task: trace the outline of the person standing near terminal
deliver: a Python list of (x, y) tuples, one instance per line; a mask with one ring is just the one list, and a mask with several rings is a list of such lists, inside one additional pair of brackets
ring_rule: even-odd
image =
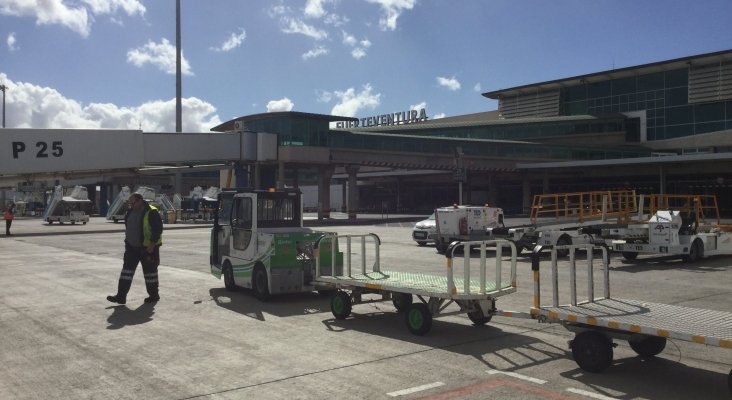
[(4, 218), (6, 226), (6, 236), (12, 236), (10, 232), (10, 228), (12, 224), (12, 222), (14, 218), (14, 212), (15, 204), (11, 202), (9, 202), (4, 211)]
[(137, 265), (141, 262), (148, 296), (144, 301), (149, 304), (159, 301), (158, 280), (159, 249), (162, 244), (162, 238), (163, 224), (157, 208), (147, 203), (139, 193), (132, 193), (128, 200), (130, 206), (125, 216), (125, 249), (123, 261), (123, 265), (118, 284), (118, 292), (113, 296), (107, 296), (107, 300), (114, 303), (125, 304), (127, 293), (129, 292)]

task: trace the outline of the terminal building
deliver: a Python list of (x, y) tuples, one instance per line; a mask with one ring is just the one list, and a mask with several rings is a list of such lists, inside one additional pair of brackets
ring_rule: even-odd
[[(185, 186), (317, 187), (316, 206), (321, 217), (327, 217), (335, 202), (350, 213), (369, 211), (386, 212), (428, 212), (436, 207), (454, 203), (498, 205), (509, 214), (526, 213), (534, 194), (625, 189), (640, 193), (717, 194), (722, 215), (732, 216), (732, 49), (486, 92), (482, 96), (498, 101), (498, 110), (429, 120), (423, 110), (381, 115), (362, 119), (297, 112), (277, 112), (243, 116), (214, 127), (209, 134), (178, 134), (174, 149), (184, 154), (188, 139), (200, 150), (202, 141), (194, 135), (206, 135), (206, 157), (177, 159), (161, 152), (168, 134), (141, 133), (141, 139), (132, 141), (143, 147), (144, 159), (137, 165), (99, 174), (106, 177), (96, 183), (111, 189), (131, 182), (170, 187), (172, 170), (182, 174)], [(0, 167), (0, 181), (29, 179), (28, 174), (5, 174)], [(180, 166), (205, 166), (192, 174)], [(241, 135), (238, 143), (231, 142), (233, 133)]]
[[(642, 193), (716, 194), (723, 214), (732, 215), (732, 50), (728, 50), (543, 82), (487, 92), (482, 95), (498, 101), (498, 110), (412, 123), (358, 124), (359, 120), (292, 112), (251, 115), (232, 120), (212, 129), (216, 131), (231, 131), (238, 125), (247, 129), (277, 133), (279, 146), (278, 175), (287, 186), (312, 183), (329, 176), (343, 182), (357, 180), (357, 209), (377, 209), (384, 206), (397, 210), (429, 210), (442, 205), (456, 203), (461, 194), (464, 204), (490, 202), (516, 214), (525, 211), (532, 195), (542, 193), (621, 189), (632, 189)], [(371, 121), (392, 121), (398, 119), (380, 116)], [(274, 170), (270, 174), (271, 184), (277, 179)]]

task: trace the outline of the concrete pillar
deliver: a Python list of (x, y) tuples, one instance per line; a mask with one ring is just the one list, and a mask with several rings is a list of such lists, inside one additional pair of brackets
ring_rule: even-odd
[(542, 194), (546, 194), (550, 192), (549, 179), (549, 175), (548, 171), (545, 170), (543, 174), (542, 187)]
[(174, 192), (177, 193), (181, 193), (182, 191), (182, 173), (178, 172), (175, 172), (173, 176), (173, 184)]
[(357, 181), (357, 173), (360, 167), (356, 166), (347, 166), (346, 170), (348, 174), (347, 189), (348, 198), (347, 199), (347, 210), (349, 219), (356, 219), (359, 207), (359, 203)]
[(525, 173), (522, 177), (522, 207), (523, 213), (528, 215), (530, 211), (531, 207), (531, 190), (529, 177)]
[(488, 200), (489, 204), (493, 207), (497, 207), (499, 203), (497, 179), (495, 173), (490, 173), (488, 176)]
[(277, 189), (284, 189), (285, 185), (285, 164), (283, 161), (279, 161), (278, 164), (278, 176), (276, 185)]
[(331, 180), (334, 170), (333, 166), (319, 166), (318, 189), (318, 220), (321, 220), (325, 218), (330, 218), (330, 186)]
[(261, 171), (262, 167), (260, 163), (258, 162), (254, 164), (254, 178), (253, 176), (254, 184), (254, 189), (257, 190), (261, 190)]
[(665, 194), (666, 190), (666, 171), (663, 165), (662, 165), (660, 166), (659, 167), (659, 194)]

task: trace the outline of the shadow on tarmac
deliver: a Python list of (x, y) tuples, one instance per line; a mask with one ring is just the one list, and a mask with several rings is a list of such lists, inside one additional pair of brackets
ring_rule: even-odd
[(314, 292), (274, 295), (264, 302), (254, 297), (251, 290), (240, 288), (235, 291), (229, 291), (224, 288), (211, 288), (209, 293), (215, 304), (223, 308), (260, 321), (266, 321), (265, 314), (281, 317), (330, 312), (329, 298)]
[(107, 329), (120, 329), (126, 326), (143, 324), (153, 320), (154, 308), (154, 303), (145, 303), (133, 310), (124, 305), (107, 307), (113, 310), (111, 315), (107, 318), (108, 324)]
[[(463, 324), (437, 319), (433, 320), (431, 332), (424, 336), (415, 336), (407, 330), (404, 313), (397, 313), (386, 301), (383, 306), (377, 306), (377, 311), (363, 314), (356, 312), (344, 320), (330, 318), (322, 321), (327, 330), (334, 333), (353, 331), (394, 339), (470, 356), (484, 364), (487, 369), (521, 373), (526, 368), (539, 367), (561, 359), (574, 360), (568, 347), (558, 347), (539, 339), (519, 333), (508, 333), (490, 323), (484, 326), (470, 326), (468, 320)], [(663, 358), (659, 357), (646, 358), (635, 356), (615, 359), (611, 367), (599, 374), (585, 372), (578, 367), (558, 373), (564, 378), (578, 382), (578, 387), (589, 386), (599, 393), (615, 399), (656, 398), (728, 398), (726, 374), (688, 366), (679, 361)], [(674, 353), (672, 341), (664, 353)], [(624, 344), (621, 340), (615, 339), (615, 343)]]

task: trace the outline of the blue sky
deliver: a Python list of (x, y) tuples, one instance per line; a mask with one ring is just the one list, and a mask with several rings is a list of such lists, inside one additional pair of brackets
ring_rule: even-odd
[[(430, 119), (493, 110), (498, 104), (480, 95), (487, 91), (710, 52), (732, 49), (732, 0), (643, 0), (567, 0), (545, 1), (493, 0), (295, 0), (291, 1), (181, 0), (183, 60), (183, 131), (205, 132), (215, 125), (238, 116), (273, 111), (295, 111), (365, 117), (424, 107)], [(175, 131), (175, 0), (0, 0), (0, 84), (6, 84), (6, 126), (24, 128), (103, 128)]]

